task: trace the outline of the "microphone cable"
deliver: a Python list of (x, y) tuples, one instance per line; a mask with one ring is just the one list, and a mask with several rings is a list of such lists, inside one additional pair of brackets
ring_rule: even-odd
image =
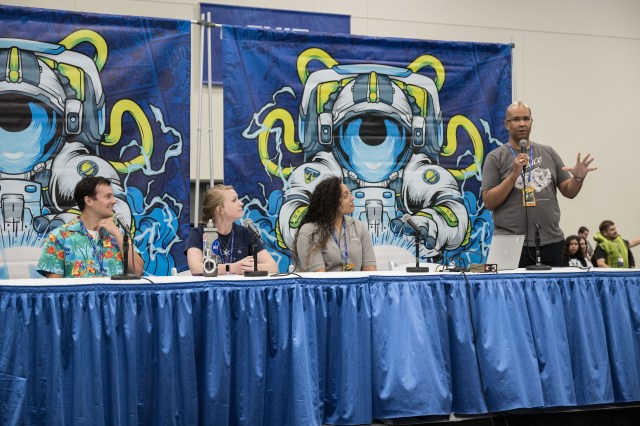
[(536, 264), (538, 259), (535, 259), (530, 250), (532, 248), (528, 244), (529, 229), (528, 208), (525, 195), (525, 170), (523, 167), (522, 176), (522, 183), (523, 187), (522, 189), (524, 209), (525, 211), (525, 237), (524, 248), (526, 248), (526, 252), (530, 260)]
[[(470, 262), (466, 259), (462, 258), (462, 254), (474, 253), (479, 254), (475, 251), (469, 251), (465, 250), (454, 255), (449, 259), (449, 263), (453, 263), (455, 267), (445, 266), (445, 270), (449, 272), (470, 272), (469, 266)], [(456, 261), (461, 261), (457, 264)]]
[[(128, 239), (130, 246), (131, 254), (131, 258), (132, 260), (131, 265), (133, 272), (133, 274), (137, 276), (135, 267), (135, 257), (136, 259), (135, 253), (136, 247), (134, 243), (134, 239), (131, 234), (130, 232), (129, 234), (129, 239)], [(144, 270), (143, 270), (141, 275), (139, 278), (143, 276), (144, 274)], [(126, 233), (129, 230), (125, 230)]]
[(287, 277), (285, 276), (293, 275), (300, 278), (304, 278), (298, 273), (299, 267), (299, 266), (296, 261), (293, 266), (293, 269), (286, 272), (278, 272), (268, 275), (271, 277)]
[[(528, 207), (526, 196), (526, 169), (529, 165), (529, 176), (531, 176), (531, 170), (533, 166), (533, 161), (531, 163), (523, 167), (521, 172), (522, 182), (522, 199), (525, 211), (525, 237), (524, 248), (526, 248), (526, 252), (530, 260), (536, 264), (537, 260), (531, 255), (530, 248), (527, 244), (528, 242), (529, 230)], [(532, 143), (524, 139), (519, 140), (520, 152), (522, 154), (526, 154), (526, 145)], [(530, 145), (530, 153), (532, 157), (532, 145)]]

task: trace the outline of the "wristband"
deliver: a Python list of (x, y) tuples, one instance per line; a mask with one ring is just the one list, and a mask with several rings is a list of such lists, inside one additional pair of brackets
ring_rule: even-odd
[(581, 182), (585, 179), (583, 178), (578, 178), (580, 177), (573, 176), (573, 177), (576, 181)]
[(226, 273), (230, 273), (230, 266), (231, 265), (227, 264), (226, 263), (225, 268)]

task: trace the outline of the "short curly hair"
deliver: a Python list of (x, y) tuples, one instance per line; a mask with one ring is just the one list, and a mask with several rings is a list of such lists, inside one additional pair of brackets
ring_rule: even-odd
[[(322, 250), (328, 240), (331, 236), (334, 229), (335, 223), (340, 215), (341, 198), (342, 194), (341, 185), (343, 183), (341, 178), (337, 176), (332, 176), (319, 182), (311, 196), (307, 211), (300, 224), (298, 230), (306, 223), (315, 223), (317, 227), (310, 236), (311, 242), (310, 251)], [(297, 244), (298, 236), (297, 233), (293, 245), (293, 252), (295, 264), (299, 265), (299, 257), (297, 251)]]
[(80, 211), (84, 211), (86, 204), (84, 198), (87, 196), (95, 200), (97, 187), (101, 185), (111, 186), (112, 182), (107, 178), (99, 176), (85, 176), (77, 183), (74, 189), (74, 199)]

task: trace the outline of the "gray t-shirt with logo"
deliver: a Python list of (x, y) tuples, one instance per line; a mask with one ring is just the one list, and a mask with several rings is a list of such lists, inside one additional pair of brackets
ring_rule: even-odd
[[(528, 235), (525, 246), (534, 246), (535, 230), (535, 223), (540, 224), (540, 244), (545, 245), (559, 242), (565, 238), (560, 226), (560, 210), (557, 198), (557, 188), (558, 184), (572, 177), (570, 173), (561, 169), (564, 165), (561, 159), (554, 149), (548, 146), (531, 142), (530, 163), (526, 168), (524, 178), (534, 189), (536, 205), (526, 207), (526, 213), (522, 200), (523, 176), (519, 176), (513, 189), (505, 202), (493, 211), (494, 229), (494, 234), (517, 234)], [(481, 191), (488, 190), (500, 184), (512, 171), (514, 158), (520, 151), (513, 149), (508, 143), (489, 153), (484, 164)], [(526, 233), (527, 222), (530, 230)]]
[[(310, 252), (311, 242), (310, 236), (317, 227), (315, 223), (306, 223), (299, 231), (296, 248), (302, 267), (302, 271), (312, 271), (324, 268), (327, 272), (343, 271), (343, 254), (345, 250), (344, 241), (344, 235), (340, 235), (340, 248), (334, 238), (329, 238), (322, 251)], [(376, 266), (375, 254), (370, 233), (366, 224), (351, 217), (345, 216), (348, 262), (353, 263), (355, 271), (360, 271), (363, 266)]]

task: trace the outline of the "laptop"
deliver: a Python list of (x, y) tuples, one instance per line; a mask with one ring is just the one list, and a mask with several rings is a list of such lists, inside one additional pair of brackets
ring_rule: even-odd
[(517, 269), (519, 264), (525, 237), (524, 235), (495, 235), (494, 233), (486, 263), (487, 264), (497, 264), (498, 271), (505, 270), (510, 270)]

